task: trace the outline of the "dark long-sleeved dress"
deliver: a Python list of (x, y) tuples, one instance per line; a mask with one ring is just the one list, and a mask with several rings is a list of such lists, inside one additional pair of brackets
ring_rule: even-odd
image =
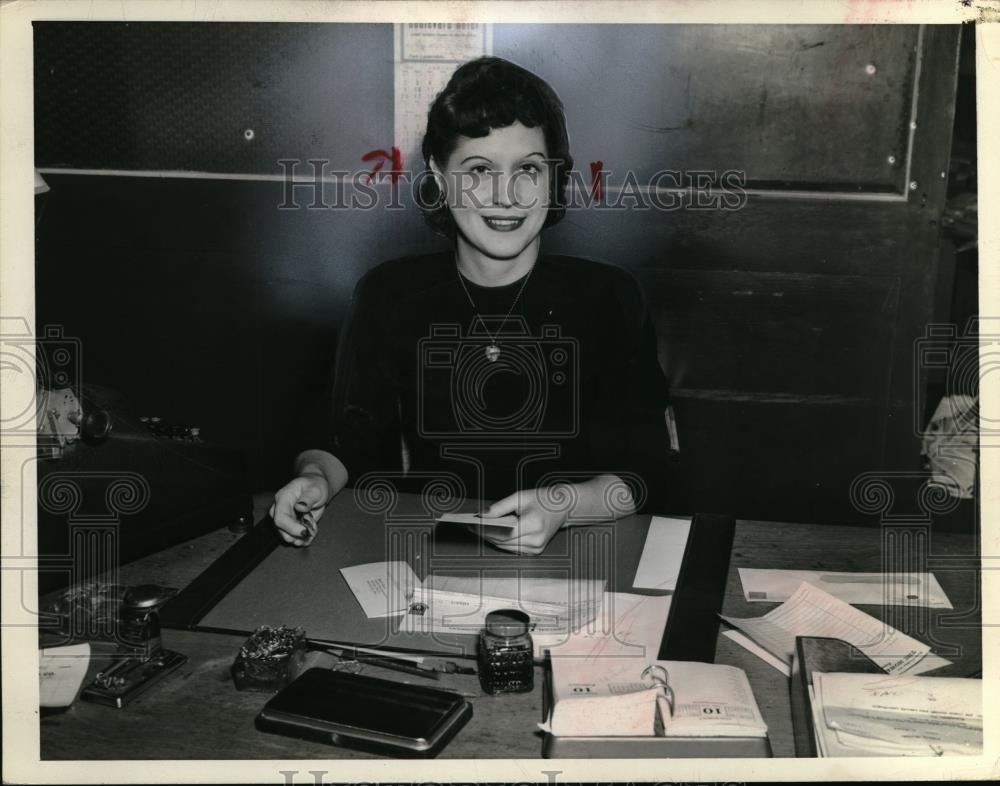
[[(657, 359), (655, 333), (639, 287), (630, 274), (616, 266), (569, 256), (541, 255), (527, 278), (501, 287), (483, 287), (461, 279), (452, 252), (387, 261), (366, 274), (357, 285), (339, 345), (333, 396), (333, 434), (328, 449), (345, 464), (352, 485), (368, 473), (381, 473), (405, 490), (419, 490), (431, 478), (440, 478), (457, 493), (470, 498), (497, 499), (516, 490), (550, 485), (561, 480), (579, 482), (607, 472), (620, 476), (629, 487), (640, 510), (657, 510), (665, 481), (669, 445), (664, 418), (668, 389)], [(501, 352), (492, 362), (484, 350), (494, 343)]]

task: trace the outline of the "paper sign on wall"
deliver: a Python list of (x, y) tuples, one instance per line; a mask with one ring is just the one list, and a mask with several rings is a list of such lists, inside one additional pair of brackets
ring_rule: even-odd
[(419, 150), (426, 127), (428, 109), (436, 96), (444, 87), (458, 65), (471, 59), (492, 53), (492, 25), (475, 23), (407, 23), (394, 25), (394, 91), (395, 143), (402, 153), (405, 167), (413, 171), (419, 171), (423, 164)]

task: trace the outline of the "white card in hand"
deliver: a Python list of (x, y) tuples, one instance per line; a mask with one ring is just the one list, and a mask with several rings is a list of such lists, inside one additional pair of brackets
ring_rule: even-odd
[(474, 514), (443, 514), (437, 520), (442, 523), (450, 523), (467, 525), (477, 527), (497, 527), (511, 529), (516, 528), (518, 521), (518, 517), (513, 515), (509, 515), (498, 517), (485, 517)]

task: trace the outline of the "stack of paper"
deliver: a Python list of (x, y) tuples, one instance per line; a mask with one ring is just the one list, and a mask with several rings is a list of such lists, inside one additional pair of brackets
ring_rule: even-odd
[[(744, 672), (731, 666), (690, 662), (605, 658), (583, 659), (560, 658), (552, 660), (552, 710), (549, 721), (541, 729), (557, 736), (638, 736), (765, 737), (767, 730)], [(660, 666), (666, 674), (670, 692), (656, 685), (644, 672), (647, 666)]]
[(804, 581), (787, 601), (762, 617), (741, 619), (723, 616), (724, 620), (732, 625), (754, 645), (758, 646), (780, 666), (790, 666), (797, 636), (814, 636), (840, 639), (855, 646), (890, 674), (921, 674), (946, 665), (951, 662), (931, 653), (929, 647), (892, 627), (813, 586)]
[[(620, 656), (649, 660), (657, 656), (671, 605), (671, 596), (605, 592), (604, 579), (541, 578), (491, 574), (456, 576), (433, 574), (421, 581), (405, 561), (366, 563), (342, 568), (341, 573), (368, 618), (399, 617), (399, 630), (409, 633), (477, 633), (484, 626), (487, 613), (499, 609), (519, 608), (531, 617), (536, 656), (541, 657), (546, 649), (559, 656), (588, 657)], [(662, 589), (673, 588), (691, 521), (654, 519), (641, 562), (647, 566), (637, 573), (637, 583)]]
[(605, 592), (600, 609), (596, 617), (568, 633), (538, 633), (532, 634), (538, 657), (547, 649), (553, 657), (630, 657), (648, 660), (657, 657), (670, 609), (671, 595), (646, 596), (624, 593)]
[(896, 676), (861, 673), (815, 673), (810, 697), (817, 750), (820, 756), (905, 756), (982, 755), (983, 746), (982, 686), (979, 679)]
[(474, 576), (448, 576), (433, 574), (417, 587), (412, 599), (400, 621), (400, 630), (409, 633), (438, 633), (477, 634), (485, 625), (486, 614), (501, 609), (519, 609), (530, 617), (533, 635), (551, 634), (564, 637), (595, 619), (599, 612), (604, 594), (605, 580), (579, 580), (480, 575)]
[(368, 618), (400, 616), (400, 630), (411, 633), (476, 633), (484, 627), (486, 614), (497, 609), (520, 609), (532, 619), (532, 631), (543, 637), (548, 634), (552, 643), (564, 642), (570, 633), (583, 629), (597, 617), (603, 601), (605, 581), (489, 575), (453, 576), (433, 574), (422, 582), (405, 561), (369, 563), (342, 568), (341, 573)]

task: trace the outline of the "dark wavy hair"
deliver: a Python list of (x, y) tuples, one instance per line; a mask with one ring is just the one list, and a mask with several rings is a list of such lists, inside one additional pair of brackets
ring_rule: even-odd
[(563, 106), (555, 91), (541, 78), (516, 64), (498, 57), (482, 57), (460, 65), (430, 107), (426, 132), (423, 139), (422, 152), (426, 168), (420, 183), (419, 202), (428, 223), (435, 231), (450, 238), (456, 234), (456, 226), (436, 180), (429, 171), (432, 157), (442, 168), (456, 147), (460, 136), (475, 138), (486, 137), (493, 129), (508, 127), (516, 121), (527, 127), (541, 127), (545, 138), (549, 161), (553, 168), (550, 184), (550, 202), (544, 228), (558, 223), (566, 213), (566, 191), (573, 162), (569, 152), (569, 143)]

